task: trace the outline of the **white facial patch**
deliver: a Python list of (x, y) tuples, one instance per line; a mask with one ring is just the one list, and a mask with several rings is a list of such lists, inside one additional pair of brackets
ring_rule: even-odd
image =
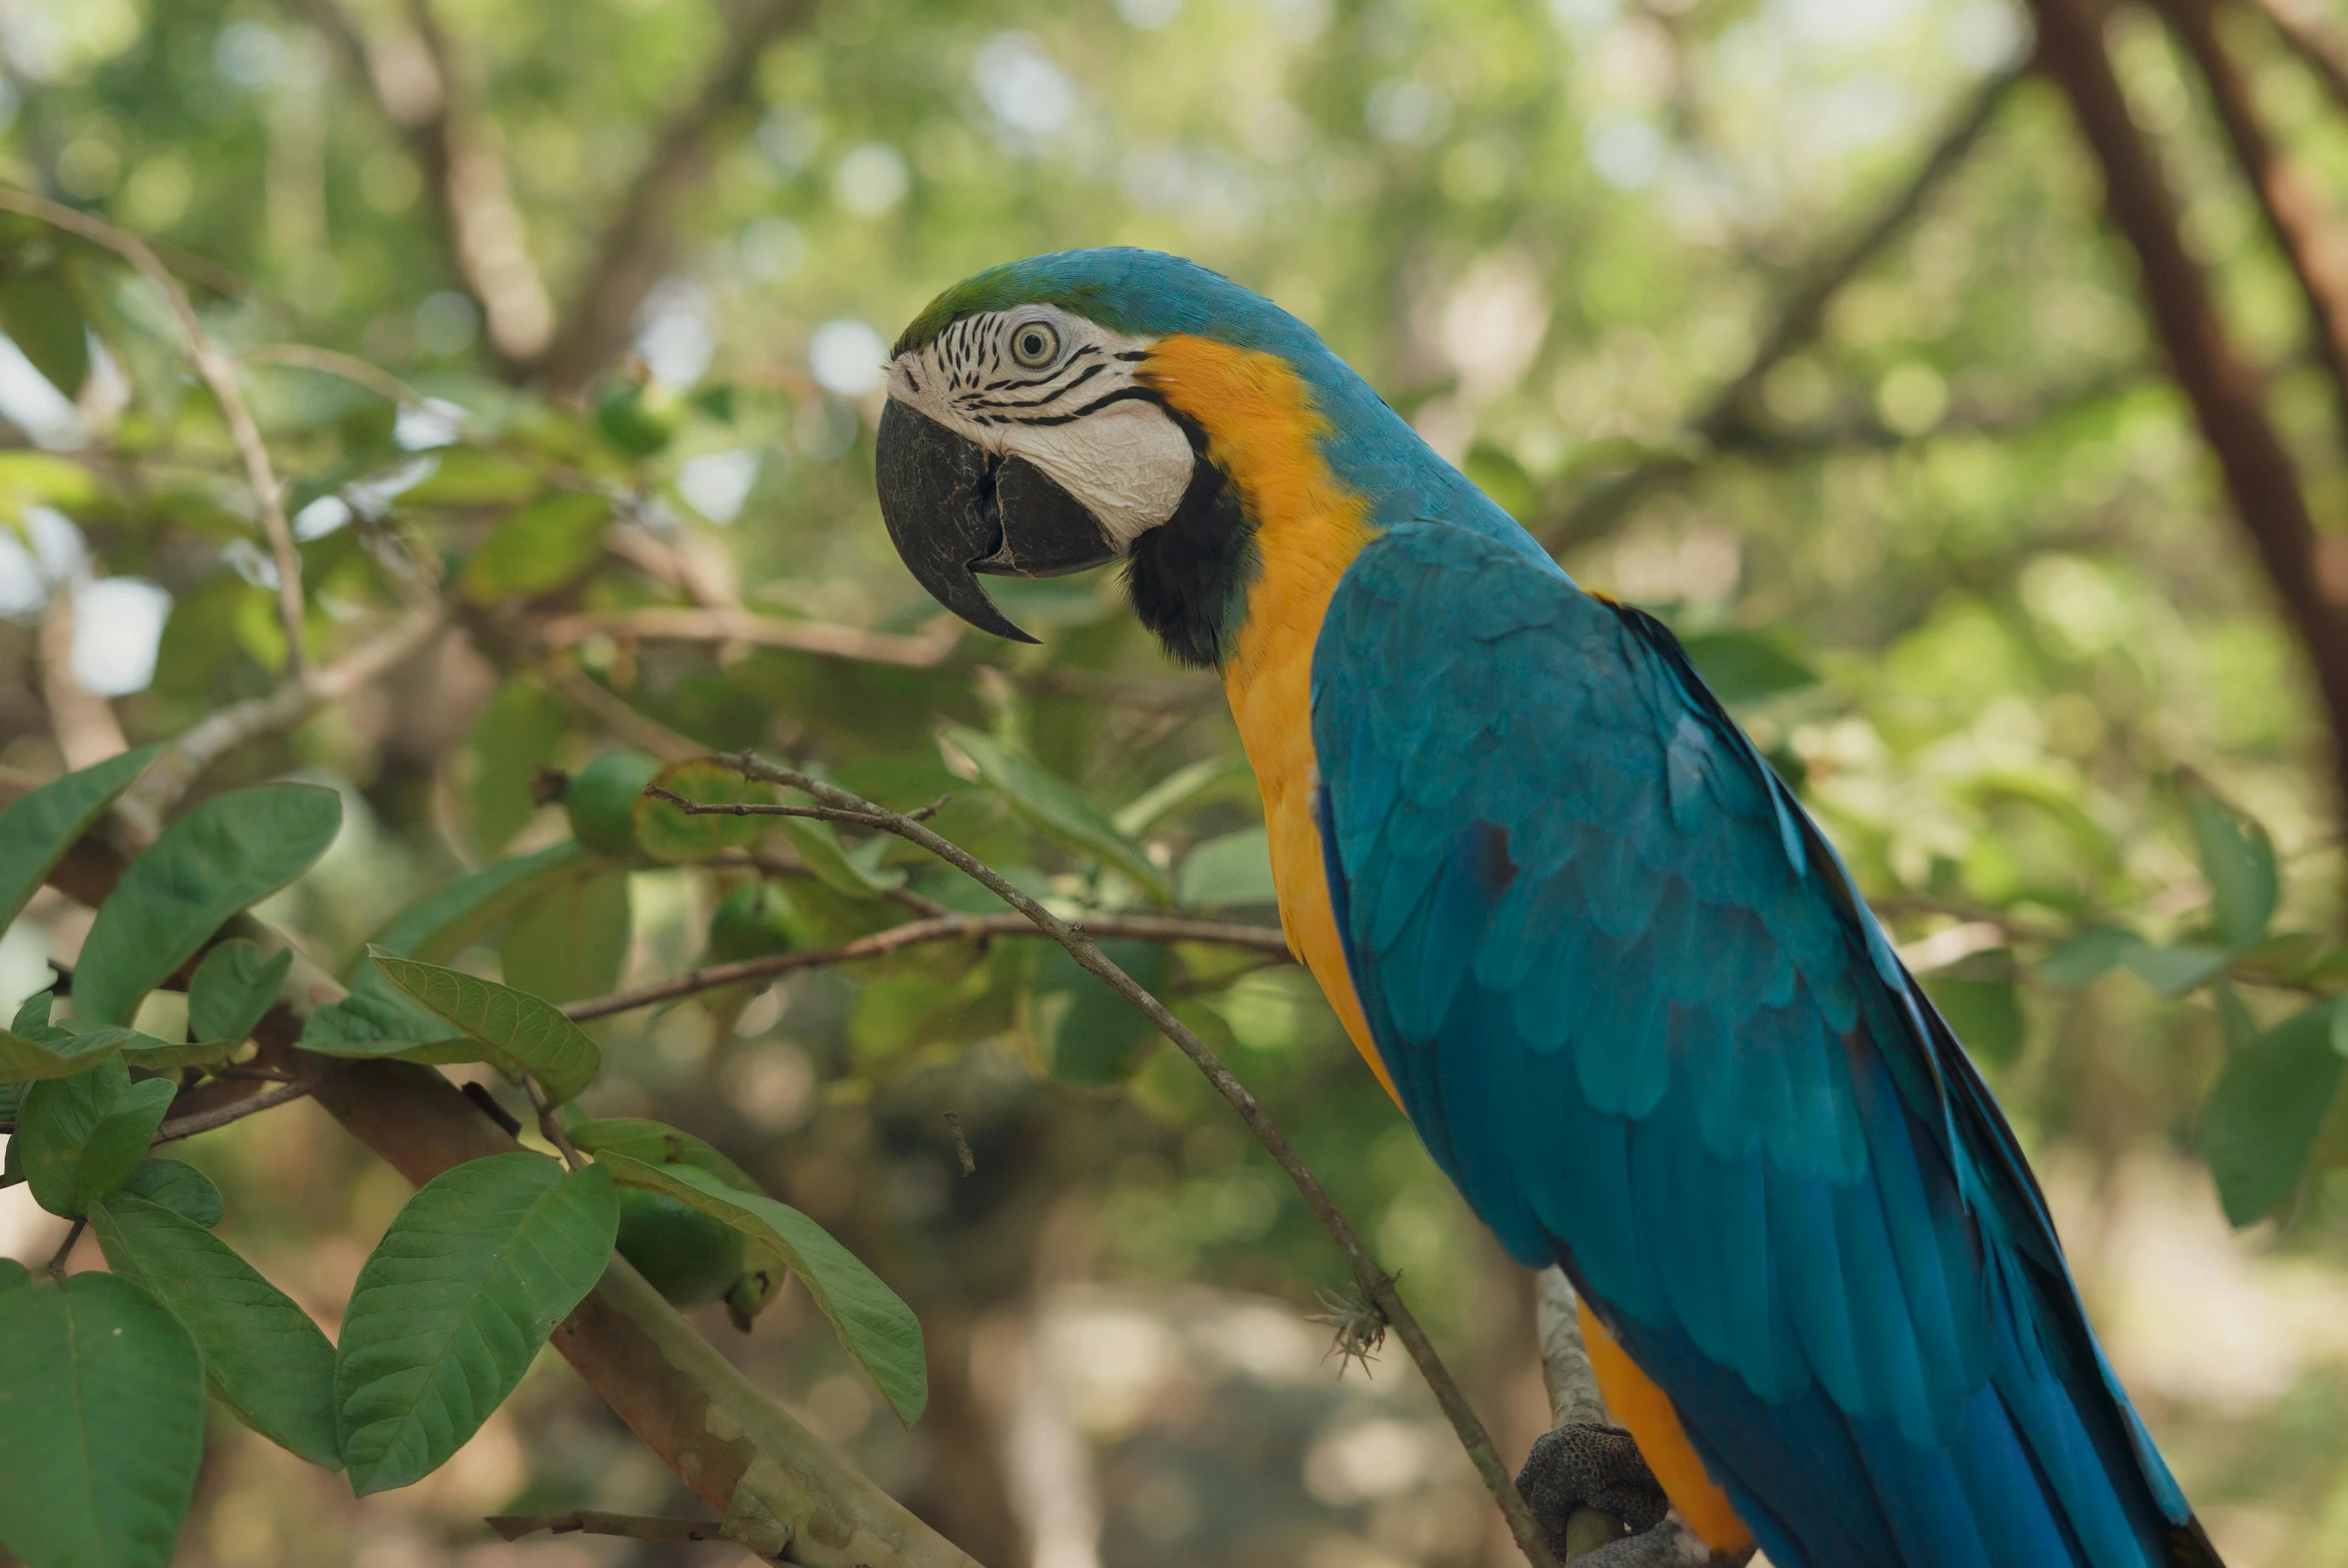
[(926, 348), (901, 355), (892, 366), (888, 395), (995, 454), (1027, 459), (1090, 509), (1124, 551), (1143, 533), (1170, 520), (1190, 483), (1195, 460), (1187, 438), (1161, 405), (1136, 389), (1135, 368), (1155, 340), (1118, 334), (1050, 305), (1033, 305), (954, 321)]

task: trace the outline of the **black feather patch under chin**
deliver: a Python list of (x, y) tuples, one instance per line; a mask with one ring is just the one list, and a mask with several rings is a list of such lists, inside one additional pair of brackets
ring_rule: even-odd
[(1137, 615), (1175, 661), (1187, 666), (1206, 668), (1219, 664), (1246, 572), (1252, 532), (1235, 491), (1225, 476), (1201, 451), (1196, 457), (1191, 481), (1171, 519), (1141, 535), (1132, 546), (1125, 578)]

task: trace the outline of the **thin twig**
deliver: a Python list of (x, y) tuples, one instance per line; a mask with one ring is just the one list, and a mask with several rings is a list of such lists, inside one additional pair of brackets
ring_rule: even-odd
[(944, 1113), (944, 1118), (948, 1126), (962, 1175), (966, 1178), (975, 1174), (977, 1169), (976, 1160), (958, 1113), (950, 1110)]
[(1558, 517), (1533, 529), (1552, 554), (1585, 544), (1607, 532), (1658, 479), (1693, 469), (1700, 455), (1727, 444), (1749, 420), (1752, 401), (1771, 371), (1819, 332), (1832, 299), (1908, 226), (1935, 190), (1960, 166), (1982, 139), (2009, 93), (2028, 72), (2029, 61), (2014, 61), (1986, 80), (1911, 176), (1855, 235), (1811, 264), (1787, 293), (1769, 330), (1741, 372), (1717, 390), (1685, 428), (1687, 437), (1667, 452), (1590, 487)]
[(567, 658), (551, 662), (546, 673), (552, 687), (622, 740), (669, 763), (707, 755), (707, 747), (650, 718), (582, 672), (568, 666)]
[(155, 1146), (219, 1128), (244, 1118), (308, 1096), (335, 1080), (346, 1068), (339, 1065), (275, 1089), (208, 1110), (164, 1121), (153, 1140)]
[(1506, 1521), (1522, 1553), (1535, 1568), (1558, 1568), (1556, 1560), (1482, 1424), (1386, 1272), (1376, 1262), (1311, 1170), (1260, 1104), (1205, 1043), (1153, 994), (1107, 956), (1087, 931), (1072, 925), (970, 853), (923, 824), (840, 787), (744, 752), (721, 759), (750, 777), (793, 788), (839, 810), (874, 816), (890, 831), (917, 844), (988, 888), (1063, 946), (1083, 966), (1117, 990), (1182, 1051), (1229, 1103), (1287, 1175), (1349, 1263), (1365, 1295), (1375, 1304), (1417, 1365)]
[(570, 647), (596, 634), (652, 642), (738, 643), (909, 668), (935, 668), (951, 657), (960, 641), (960, 629), (944, 616), (918, 636), (903, 636), (820, 622), (791, 620), (733, 607), (657, 607), (619, 612), (569, 614), (549, 619), (532, 629), (541, 640), (554, 647)]
[(84, 1233), (88, 1223), (86, 1216), (76, 1216), (72, 1222), (67, 1233), (46, 1266), (46, 1271), (52, 1278), (63, 1279), (64, 1269), (72, 1251)]
[(262, 345), (241, 351), (237, 357), (246, 364), (268, 364), (313, 371), (342, 379), (364, 388), (399, 406), (416, 406), (424, 402), (424, 395), (388, 372), (356, 356), (306, 344), (280, 343)]
[(584, 1167), (586, 1161), (561, 1127), (552, 1102), (534, 1076), (525, 1073), (522, 1078), (523, 1087), (535, 1110), (540, 1131), (559, 1151), (567, 1166), (575, 1171)]
[[(946, 914), (907, 922), (835, 946), (766, 955), (703, 968), (657, 983), (565, 1004), (561, 1010), (575, 1021), (585, 1021), (731, 985), (767, 979), (798, 970), (832, 966), (891, 954), (917, 945), (956, 941), (1047, 936), (1025, 915)], [(1101, 938), (1195, 942), (1243, 948), (1278, 962), (1293, 961), (1283, 934), (1275, 927), (1153, 915), (1087, 914), (1074, 927)]]
[(516, 1541), (536, 1533), (581, 1533), (650, 1541), (682, 1542), (729, 1541), (723, 1521), (665, 1516), (629, 1515), (582, 1509), (568, 1514), (537, 1516), (490, 1516), (484, 1520), (504, 1541)]
[[(820, 819), (882, 828), (882, 821), (868, 814), (825, 807), (796, 806), (767, 802), (695, 802), (659, 784), (647, 784), (642, 793), (671, 803), (689, 815), (780, 816)], [(904, 814), (908, 820), (922, 821), (934, 816), (950, 799), (951, 795), (941, 795), (937, 799)]]
[(290, 730), (323, 707), (347, 697), (421, 652), (446, 626), (447, 610), (437, 605), (416, 614), (330, 666), (287, 678), (271, 695), (219, 710), (188, 729), (150, 766), (118, 802), (117, 809), (149, 838), (159, 831), (164, 814), (215, 763), (240, 746), (261, 737)]
[(274, 468), (237, 382), (234, 364), (209, 340), (182, 285), (144, 240), (91, 215), (22, 190), (0, 186), (0, 208), (43, 221), (115, 252), (163, 291), (186, 337), (189, 355), (218, 401), (260, 508), (264, 532), (276, 564), (280, 616), (287, 636), (287, 674), (298, 679), (303, 667), (304, 606), (299, 561)]

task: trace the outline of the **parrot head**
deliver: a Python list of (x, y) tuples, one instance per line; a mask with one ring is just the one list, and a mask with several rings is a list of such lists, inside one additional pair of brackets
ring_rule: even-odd
[(976, 627), (1005, 638), (1035, 642), (988, 597), (982, 575), (1046, 578), (1124, 561), (1135, 610), (1176, 660), (1201, 667), (1222, 664), (1245, 617), (1248, 588), (1262, 568), (1261, 548), (1277, 519), (1304, 509), (1325, 525), (1358, 527), (1369, 509), (1361, 497), (1395, 489), (1362, 483), (1363, 475), (1405, 448), (1431, 459), (1407, 428), (1305, 325), (1262, 298), (1184, 259), (1136, 249), (1103, 249), (1055, 253), (987, 270), (946, 291), (915, 320), (895, 346), (875, 455), (880, 504), (894, 545), (915, 577), (940, 603)]

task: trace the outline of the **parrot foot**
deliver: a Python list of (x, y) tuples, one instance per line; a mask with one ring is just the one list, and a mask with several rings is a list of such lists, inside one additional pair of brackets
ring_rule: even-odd
[[(1627, 1430), (1598, 1424), (1567, 1424), (1535, 1440), (1516, 1482), (1561, 1562), (1569, 1559), (1582, 1568), (1663, 1568), (1683, 1561), (1683, 1531), (1664, 1528), (1670, 1504)], [(1594, 1510), (1620, 1520), (1629, 1532), (1610, 1540), (1590, 1540), (1594, 1522), (1584, 1510)]]

